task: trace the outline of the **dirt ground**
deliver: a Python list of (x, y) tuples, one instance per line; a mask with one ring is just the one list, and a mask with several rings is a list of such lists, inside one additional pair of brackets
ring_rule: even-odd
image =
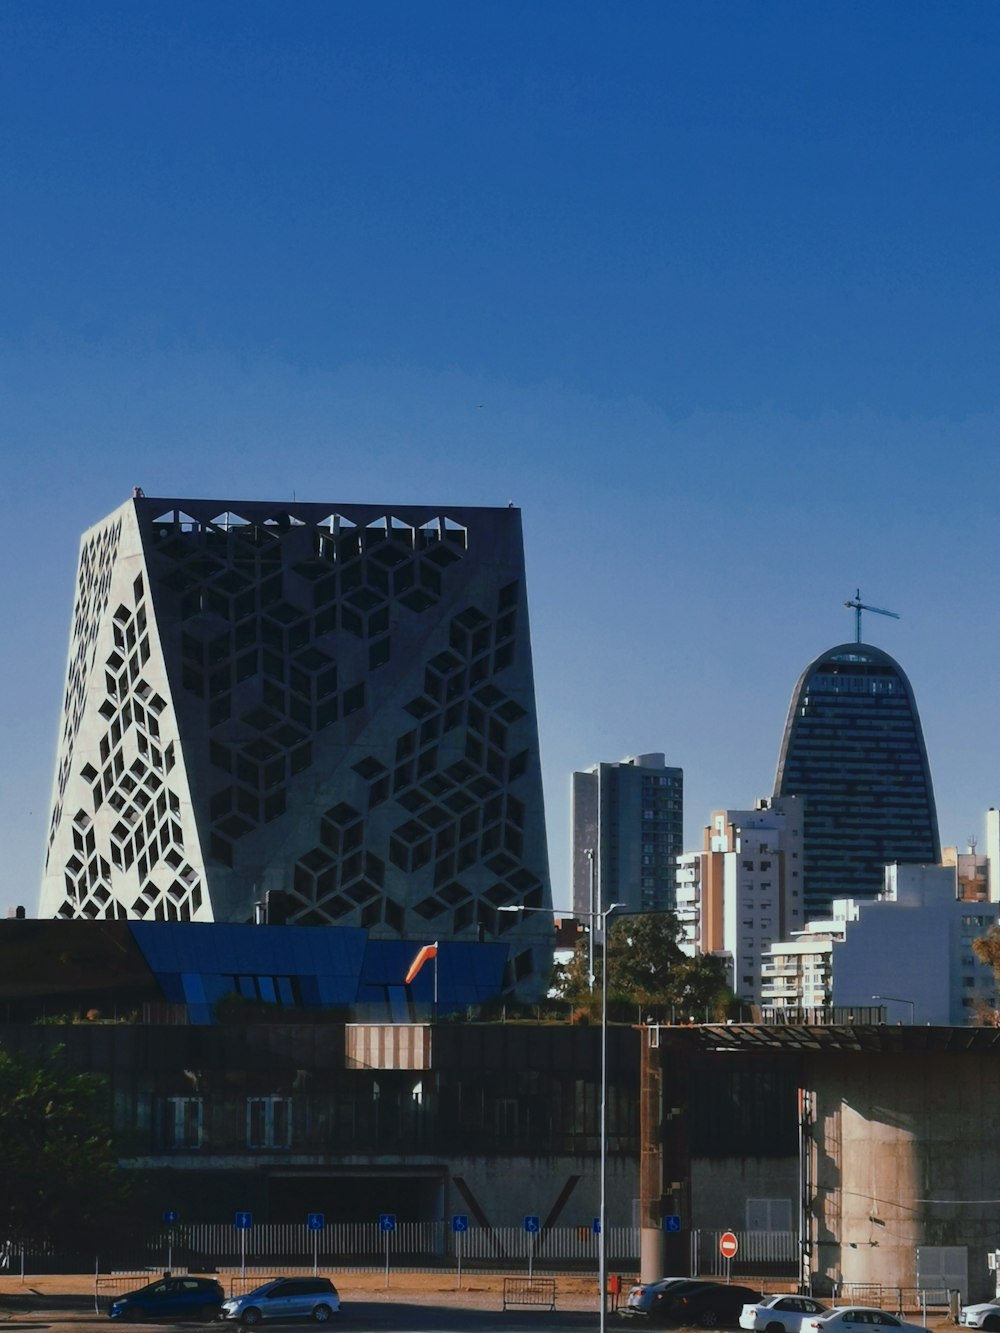
[[(456, 1271), (389, 1271), (388, 1282), (384, 1271), (354, 1272), (321, 1268), (321, 1272), (331, 1277), (344, 1301), (354, 1298), (377, 1299), (436, 1297), (461, 1290), (466, 1293), (501, 1296), (504, 1275), (462, 1272), (461, 1287)], [(5, 1297), (37, 1296), (93, 1298), (95, 1290), (95, 1275), (25, 1275), (23, 1282), (19, 1274), (0, 1274), (0, 1301)], [(555, 1277), (557, 1297), (573, 1299), (573, 1303), (592, 1297), (596, 1309), (598, 1288), (596, 1275), (559, 1275)], [(227, 1290), (231, 1269), (217, 1275)], [(158, 1276), (152, 1271), (147, 1278), (136, 1278), (135, 1286)], [(265, 1282), (270, 1274), (259, 1272), (259, 1281)], [(623, 1280), (623, 1294), (627, 1289), (632, 1277)], [(111, 1275), (101, 1274), (103, 1291), (104, 1281)]]

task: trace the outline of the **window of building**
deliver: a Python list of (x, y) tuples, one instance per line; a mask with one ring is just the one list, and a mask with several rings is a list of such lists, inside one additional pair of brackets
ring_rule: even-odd
[(790, 1231), (792, 1227), (792, 1200), (785, 1198), (761, 1199), (748, 1198), (746, 1202), (746, 1229), (757, 1231)]
[(288, 1148), (291, 1143), (291, 1099), (277, 1096), (251, 1097), (247, 1102), (247, 1142), (249, 1148)]
[(165, 1148), (182, 1149), (197, 1149), (201, 1147), (202, 1134), (203, 1103), (201, 1097), (170, 1097), (166, 1098), (163, 1129), (163, 1140)]

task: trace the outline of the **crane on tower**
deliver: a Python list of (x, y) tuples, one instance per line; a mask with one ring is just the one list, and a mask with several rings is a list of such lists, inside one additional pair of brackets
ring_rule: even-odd
[(855, 599), (848, 600), (844, 602), (845, 607), (854, 609), (855, 613), (856, 642), (860, 644), (862, 640), (861, 625), (862, 611), (867, 611), (897, 619), (901, 617), (895, 612), (865, 604), (860, 601), (860, 589), (856, 589)]

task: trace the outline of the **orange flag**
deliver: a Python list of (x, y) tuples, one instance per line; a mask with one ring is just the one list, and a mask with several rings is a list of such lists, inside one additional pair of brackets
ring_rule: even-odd
[(416, 955), (406, 975), (404, 984), (409, 985), (417, 975), (425, 962), (436, 957), (438, 952), (438, 944), (436, 943), (423, 946)]

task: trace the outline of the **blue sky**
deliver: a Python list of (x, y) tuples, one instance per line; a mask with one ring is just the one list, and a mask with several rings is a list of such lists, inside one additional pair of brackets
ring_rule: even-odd
[(1000, 802), (996, 687), (1000, 304), (996, 261), (1000, 191), (1000, 8), (983, 3), (713, 3), (492, 3), (271, 3), (7, 0), (0, 9), (0, 450), (8, 547), (0, 595), (7, 650), (0, 659), (0, 905), (37, 902), (80, 532), (142, 486), (147, 494), (518, 505), (523, 509), (555, 901), (567, 903), (569, 773), (598, 760), (658, 749), (686, 770), (687, 845), (695, 846), (712, 807), (744, 805), (770, 790), (788, 700), (800, 669), (823, 649), (853, 636), (853, 590), (902, 619), (867, 618), (866, 635), (904, 665), (921, 709), (946, 844), (981, 834), (984, 808)]

